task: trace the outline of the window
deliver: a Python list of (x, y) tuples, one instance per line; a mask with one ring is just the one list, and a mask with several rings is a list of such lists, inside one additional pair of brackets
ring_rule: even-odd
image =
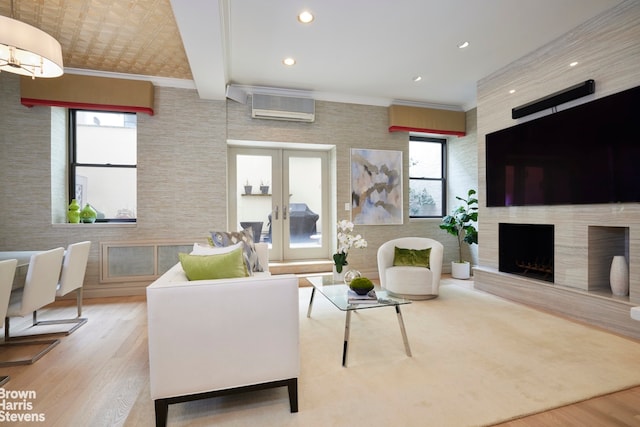
[(410, 136), (409, 149), (410, 164), (409, 169), (409, 202), (410, 218), (441, 218), (445, 215), (446, 187), (445, 169), (446, 161), (446, 139), (426, 137)]
[(98, 213), (98, 222), (135, 222), (137, 205), (137, 118), (135, 113), (128, 113), (79, 110), (69, 110), (70, 120), (70, 167), (69, 179), (70, 199), (75, 198), (82, 208), (88, 202)]

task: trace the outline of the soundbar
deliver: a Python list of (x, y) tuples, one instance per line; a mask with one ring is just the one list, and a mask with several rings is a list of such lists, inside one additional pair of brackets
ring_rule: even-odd
[(592, 78), (583, 82), (547, 96), (512, 109), (512, 118), (515, 119), (519, 118), (568, 102), (593, 93), (595, 92), (595, 82)]

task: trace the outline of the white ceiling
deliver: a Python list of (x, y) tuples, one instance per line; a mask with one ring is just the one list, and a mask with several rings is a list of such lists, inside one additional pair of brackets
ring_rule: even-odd
[[(566, 33), (582, 23), (617, 5), (621, 0), (39, 0), (0, 1), (0, 15), (9, 16), (39, 28), (55, 37), (62, 45), (65, 72), (147, 79), (158, 85), (196, 88), (202, 99), (225, 99), (227, 85), (233, 85), (236, 100), (248, 93), (267, 91), (324, 100), (387, 106), (394, 102), (466, 110), (475, 107), (477, 81)], [(315, 13), (315, 20), (309, 25), (300, 24), (295, 17), (303, 8)], [(287, 68), (281, 62), (285, 56), (295, 57), (297, 65)], [(461, 51), (456, 46), (465, 40), (471, 44)], [(422, 76), (421, 82), (413, 82), (414, 76)]]
[[(280, 88), (293, 93), (307, 93), (316, 99), (379, 105), (388, 105), (396, 101), (465, 110), (476, 106), (476, 81), (566, 33), (582, 23), (618, 4), (620, 0), (346, 0), (170, 0), (189, 60), (195, 84), (202, 99), (224, 99), (226, 83), (236, 85), (250, 93), (254, 87)], [(316, 18), (311, 24), (303, 25), (295, 18), (304, 8), (312, 11)], [(297, 64), (286, 68), (281, 61), (286, 56), (295, 57)], [(465, 40), (471, 44), (467, 49), (460, 49), (456, 46)], [(421, 82), (413, 82), (414, 76), (422, 76)]]

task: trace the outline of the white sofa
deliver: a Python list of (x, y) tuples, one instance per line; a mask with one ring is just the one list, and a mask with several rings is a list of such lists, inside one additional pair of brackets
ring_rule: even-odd
[[(166, 425), (169, 404), (264, 388), (287, 386), (291, 413), (298, 411), (297, 380), (300, 371), (299, 340), (298, 280), (295, 275), (271, 275), (267, 272), (244, 278), (188, 281), (179, 262), (147, 288), (148, 330), (151, 396), (155, 404), (157, 427)], [(261, 265), (268, 266), (268, 255), (265, 261), (266, 248), (259, 251)]]

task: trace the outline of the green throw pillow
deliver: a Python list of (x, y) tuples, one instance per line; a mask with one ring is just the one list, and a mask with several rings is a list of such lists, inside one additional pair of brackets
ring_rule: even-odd
[(264, 271), (263, 266), (260, 265), (258, 255), (255, 248), (255, 244), (253, 238), (253, 232), (251, 228), (248, 228), (238, 232), (220, 231), (211, 231), (209, 242), (212, 246), (219, 247), (225, 247), (230, 246), (239, 242), (243, 243), (245, 261), (250, 275), (254, 272), (260, 272)]
[(242, 247), (228, 253), (213, 255), (192, 255), (184, 253), (179, 253), (179, 259), (189, 281), (198, 280), (205, 280), (244, 277), (248, 276), (246, 265), (244, 261)]
[(430, 256), (431, 248), (421, 249), (408, 249), (395, 247), (393, 266), (415, 266), (429, 268), (430, 266)]

